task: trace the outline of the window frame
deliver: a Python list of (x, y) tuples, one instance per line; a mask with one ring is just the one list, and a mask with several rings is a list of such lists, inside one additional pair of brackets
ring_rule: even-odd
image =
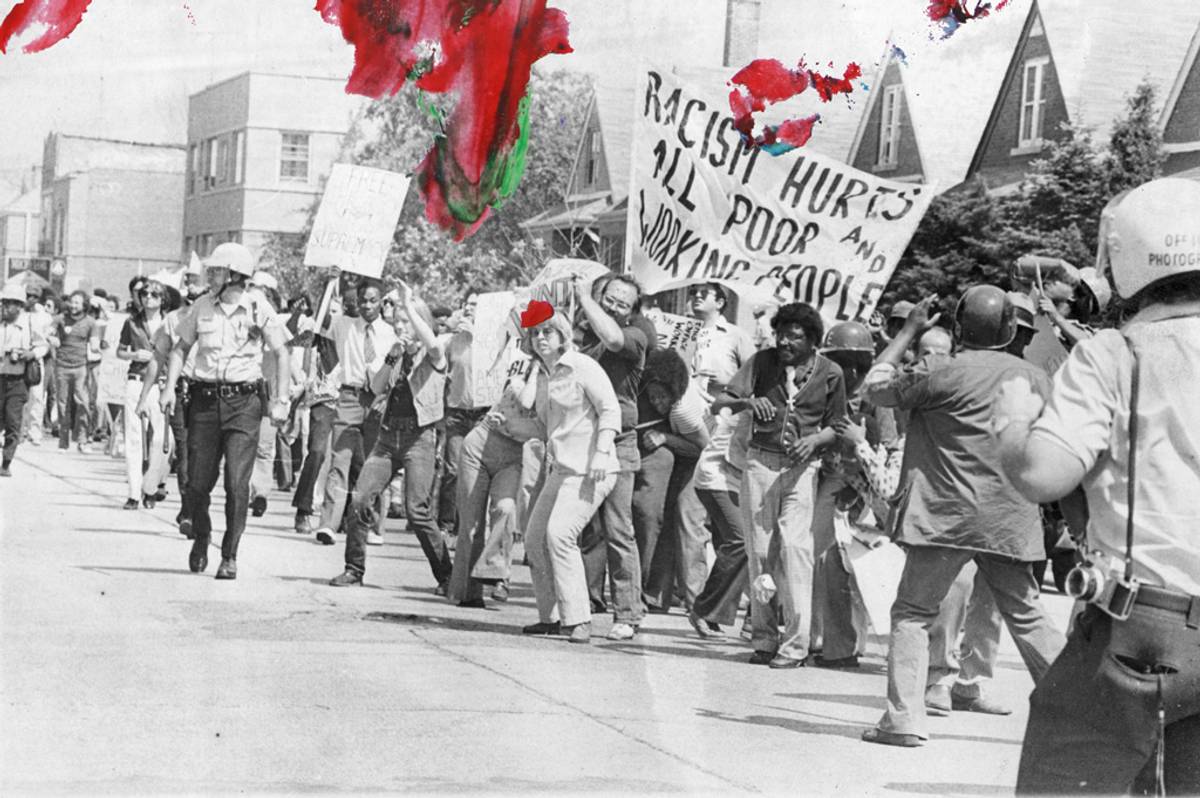
[[(1044, 121), (1046, 98), (1045, 86), (1047, 70), (1050, 60), (1048, 56), (1040, 56), (1026, 59), (1023, 63), (1021, 75), (1022, 79), (1020, 90), (1017, 145), (1018, 149), (1038, 148), (1044, 143)], [(1029, 96), (1031, 72), (1035, 75), (1032, 96)], [(1025, 135), (1028, 126), (1029, 136)]]
[(883, 87), (881, 111), (876, 167), (881, 168), (893, 168), (898, 166), (898, 153), (901, 136), (901, 113), (904, 94), (902, 84), (897, 83)]
[[(280, 182), (308, 184), (310, 178), (311, 150), (311, 134), (303, 131), (280, 131), (280, 145), (279, 170), (278, 175)], [(288, 137), (303, 137), (303, 159), (297, 156), (298, 149), (295, 145), (291, 145), (294, 152), (289, 155)], [(288, 164), (303, 164), (303, 175), (286, 174)]]

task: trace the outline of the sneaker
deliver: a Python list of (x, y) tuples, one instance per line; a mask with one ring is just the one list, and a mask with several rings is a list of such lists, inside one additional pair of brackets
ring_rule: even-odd
[(215, 579), (220, 580), (235, 580), (237, 576), (236, 560), (223, 558), (215, 575)]
[(252, 517), (262, 517), (265, 513), (267, 509), (267, 498), (264, 496), (257, 496), (251, 501), (250, 506)]
[(552, 622), (540, 622), (522, 627), (522, 634), (527, 635), (549, 636), (561, 634), (561, 624), (557, 621)]
[(332, 530), (327, 527), (317, 528), (315, 535), (315, 541), (323, 545), (334, 545), (335, 541)]
[[(637, 628), (629, 623), (618, 622), (614, 624), (606, 636), (606, 639), (611, 640), (624, 641), (633, 639), (637, 632)], [(586, 624), (579, 624), (582, 626)]]
[(491, 594), (491, 598), (495, 601), (499, 603), (507, 602), (509, 595), (509, 589), (507, 581), (500, 581), (494, 587)]
[(330, 580), (329, 585), (337, 587), (356, 586), (361, 586), (363, 582), (363, 575), (349, 570), (347, 570)]
[(137, 499), (133, 498), (128, 498), (123, 506), (123, 510), (137, 510), (139, 507), (139, 503)]
[(366, 545), (375, 546), (382, 546), (384, 542), (383, 535), (377, 531), (369, 531), (366, 540)]
[(590, 644), (590, 622), (584, 622), (573, 626), (563, 628), (563, 632), (569, 632), (569, 642), (575, 644)]
[(311, 514), (299, 510), (295, 513), (294, 522), (294, 533), (306, 535), (312, 533), (313, 529), (312, 527)]

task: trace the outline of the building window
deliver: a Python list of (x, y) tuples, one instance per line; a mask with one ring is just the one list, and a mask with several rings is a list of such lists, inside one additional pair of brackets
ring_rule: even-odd
[(196, 144), (189, 145), (188, 158), (188, 172), (186, 180), (187, 192), (188, 196), (195, 194), (195, 182), (198, 171), (198, 157), (199, 149)]
[(1044, 91), (1045, 73), (1049, 60), (1047, 56), (1028, 60), (1024, 63), (1020, 116), (1018, 147), (1022, 148), (1039, 146), (1042, 142), (1045, 98)]
[(232, 156), (230, 160), (231, 169), (228, 181), (232, 184), (241, 184), (244, 180), (244, 155), (245, 131), (235, 131), (232, 136)]
[(229, 183), (229, 140), (225, 137), (216, 138), (216, 160), (213, 181), (214, 185), (224, 185)]
[(202, 188), (206, 190), (215, 187), (217, 174), (216, 141), (213, 137), (203, 141), (201, 145), (202, 150), (201, 159)]
[(305, 133), (285, 133), (281, 133), (282, 137), (280, 172), (280, 180), (303, 182), (308, 182), (309, 152), (309, 135)]
[(186, 236), (184, 240), (183, 259), (186, 262), (190, 260), (190, 255), (194, 250), (194, 239), (190, 236)]
[(588, 132), (585, 150), (584, 177), (584, 187), (592, 187), (598, 182), (600, 161), (600, 136), (598, 131), (594, 130)]
[(902, 85), (893, 85), (885, 87), (882, 97), (882, 110), (880, 122), (879, 145), (877, 167), (895, 167), (898, 162), (898, 148), (900, 137), (900, 117), (902, 98)]
[(204, 234), (198, 237), (199, 251), (199, 256), (203, 258), (211, 254), (213, 247), (213, 234)]

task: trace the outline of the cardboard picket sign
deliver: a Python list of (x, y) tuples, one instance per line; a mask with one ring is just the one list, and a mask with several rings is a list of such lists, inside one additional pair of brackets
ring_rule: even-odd
[(584, 259), (568, 258), (556, 258), (548, 261), (531, 283), (529, 298), (548, 302), (554, 306), (556, 310), (563, 309), (569, 305), (573, 297), (572, 288), (573, 278), (577, 275), (588, 281), (596, 279), (610, 272), (609, 268), (600, 263)]
[(1052, 376), (1068, 357), (1068, 351), (1056, 334), (1052, 324), (1045, 316), (1039, 314), (1034, 321), (1036, 332), (1025, 350), (1023, 358), (1028, 362), (1043, 369), (1048, 374)]
[(379, 169), (340, 163), (333, 166), (314, 220), (304, 256), (305, 266), (329, 267), (336, 266), (343, 271), (374, 278), (381, 277), (410, 182), (409, 176)]
[(698, 282), (717, 282), (743, 293), (747, 287), (814, 306), (828, 325), (847, 320), (865, 321), (870, 317), (914, 231), (936, 193), (936, 186), (891, 181), (801, 147), (777, 156), (743, 141), (733, 122), (724, 82), (692, 85), (666, 69), (650, 67), (637, 72), (625, 261), (648, 295)]
[(644, 314), (654, 324), (658, 337), (658, 347), (676, 351), (686, 363), (691, 363), (697, 347), (699, 335), (704, 323), (699, 319), (668, 313), (654, 307)]
[(471, 376), (473, 407), (489, 407), (499, 400), (508, 375), (508, 367), (516, 331), (512, 324), (512, 313), (515, 302), (515, 293), (510, 291), (477, 294), (474, 318), (472, 323), (471, 360)]
[(121, 332), (128, 317), (127, 313), (111, 312), (108, 316), (103, 338), (107, 345), (102, 350), (102, 355), (96, 371), (97, 387), (97, 403), (124, 405), (127, 377), (130, 362), (118, 359), (117, 354)]
[(875, 528), (861, 528), (849, 520), (846, 511), (837, 511), (834, 516), (835, 538), (840, 545), (844, 564), (851, 575), (854, 594), (860, 601), (871, 626), (877, 635), (890, 635), (890, 611), (896, 597), (906, 557), (903, 550)]

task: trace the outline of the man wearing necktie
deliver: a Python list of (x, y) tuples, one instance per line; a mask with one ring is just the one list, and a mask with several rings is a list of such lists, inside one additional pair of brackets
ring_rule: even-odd
[[(391, 327), (380, 315), (382, 304), (382, 286), (378, 280), (364, 279), (357, 286), (357, 318), (344, 315), (331, 320), (325, 330), (318, 334), (331, 340), (336, 353), (340, 387), (335, 405), (336, 414), (332, 432), (332, 455), (320, 520), (316, 533), (317, 541), (328, 546), (334, 543), (334, 531), (340, 526), (348, 498), (360, 469), (378, 434), (379, 418), (369, 411), (375, 398), (370, 381), (384, 366), (384, 357), (398, 339)], [(377, 530), (368, 537), (371, 544), (382, 544), (382, 535)]]

